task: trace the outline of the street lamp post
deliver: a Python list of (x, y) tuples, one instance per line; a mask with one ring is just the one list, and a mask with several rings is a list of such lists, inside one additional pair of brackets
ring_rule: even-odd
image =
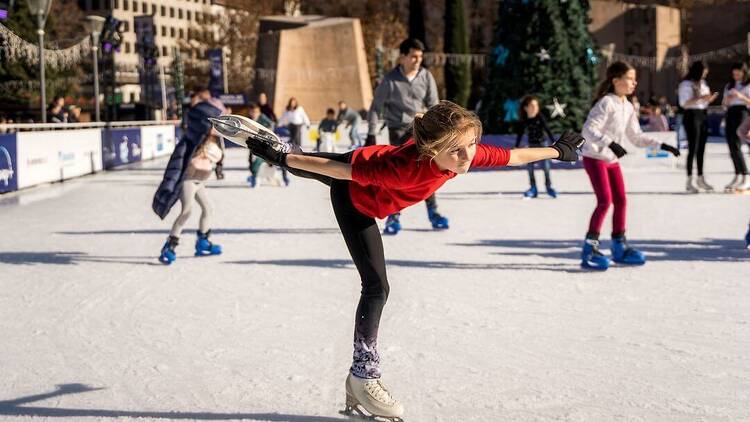
[(45, 75), (44, 44), (43, 46), (45, 32), (44, 28), (51, 4), (53, 0), (28, 0), (30, 13), (37, 17), (37, 31), (39, 38), (39, 63), (40, 73), (41, 95), (41, 113), (42, 123), (46, 123), (46, 98)]
[(99, 123), (100, 120), (99, 78), (98, 75), (98, 58), (99, 36), (104, 24), (105, 20), (102, 16), (91, 15), (87, 17), (88, 29), (92, 37), (92, 56), (94, 75), (94, 93), (95, 113), (94, 120)]

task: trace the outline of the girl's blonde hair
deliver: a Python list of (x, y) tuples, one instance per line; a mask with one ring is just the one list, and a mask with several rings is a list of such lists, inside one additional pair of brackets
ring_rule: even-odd
[(417, 113), (413, 125), (413, 136), (420, 158), (427, 158), (432, 159), (442, 152), (454, 148), (458, 145), (460, 135), (470, 129), (474, 130), (478, 142), (481, 136), (482, 130), (482, 123), (475, 114), (452, 102), (444, 100), (428, 109), (426, 113)]

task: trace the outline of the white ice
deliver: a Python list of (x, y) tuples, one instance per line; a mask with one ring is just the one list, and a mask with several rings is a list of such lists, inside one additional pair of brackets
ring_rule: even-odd
[[(396, 237), (384, 237), (391, 291), (379, 332), (383, 379), (406, 408), (405, 421), (750, 421), (750, 254), (743, 241), (750, 217), (750, 195), (683, 194), (685, 175), (672, 159), (648, 160), (633, 146), (623, 165), (628, 189), (628, 234), (633, 245), (645, 251), (650, 262), (639, 268), (612, 268), (604, 273), (582, 272), (578, 265), (579, 250), (595, 200), (584, 170), (554, 170), (552, 176), (560, 198), (519, 199), (527, 184), (526, 171), (491, 171), (459, 176), (438, 192), (440, 210), (451, 219), (450, 231), (432, 231), (422, 203), (405, 210), (402, 220), (406, 229)], [(359, 294), (359, 280), (335, 223), (324, 185), (295, 178), (289, 188), (248, 188), (245, 151), (233, 148), (228, 155), (226, 180), (211, 180), (209, 194), (215, 206), (214, 240), (225, 248), (223, 256), (192, 257), (197, 214), (191, 219), (174, 264), (166, 268), (155, 260), (179, 206), (162, 222), (150, 210), (151, 199), (166, 159), (0, 197), (0, 420), (228, 420), (312, 422), (346, 420), (337, 413), (344, 405), (344, 382), (350, 362), (354, 312)], [(725, 144), (709, 144), (706, 177), (719, 191), (733, 177)], [(607, 248), (611, 213), (603, 230)]]

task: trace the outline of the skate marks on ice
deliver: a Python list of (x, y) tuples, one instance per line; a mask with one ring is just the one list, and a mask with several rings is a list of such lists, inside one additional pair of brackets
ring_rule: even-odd
[[(451, 261), (428, 261), (406, 260), (386, 260), (387, 266), (391, 266), (422, 269), (469, 270), (541, 270), (571, 272), (581, 272), (580, 268), (571, 266), (567, 268), (564, 264), (554, 263), (466, 263)], [(345, 269), (355, 269), (353, 261), (344, 259), (280, 259), (276, 260), (253, 260), (227, 261), (226, 264), (251, 265), (265, 265)]]
[(107, 409), (67, 408), (26, 406), (26, 404), (66, 395), (103, 390), (103, 387), (91, 387), (87, 385), (78, 383), (57, 385), (54, 391), (8, 400), (0, 400), (0, 416), (59, 418), (69, 418), (73, 420), (80, 420), (80, 418), (146, 418), (172, 420), (246, 420), (280, 422), (339, 422), (343, 419), (320, 416), (296, 415), (276, 413), (220, 413), (198, 412), (162, 411), (138, 411)]
[[(742, 239), (725, 239), (706, 238), (698, 240), (669, 240), (655, 239), (631, 240), (629, 244), (645, 253), (649, 261), (694, 261), (717, 262), (737, 262), (750, 261), (750, 256)], [(491, 253), (498, 255), (509, 256), (525, 256), (536, 255), (548, 258), (568, 259), (579, 260), (582, 240), (504, 239), (488, 239), (472, 243), (454, 243), (455, 246), (484, 247), (507, 249)], [(603, 250), (608, 250), (610, 241), (604, 238), (601, 246)]]
[[(332, 227), (330, 228), (222, 228), (212, 229), (211, 233), (215, 236), (220, 235), (234, 235), (257, 234), (311, 234), (315, 235), (324, 234), (339, 234), (340, 230)], [(157, 235), (165, 238), (169, 233), (169, 229), (135, 229), (131, 230), (109, 230), (87, 231), (65, 231), (55, 233), (62, 235), (109, 235), (136, 234)], [(185, 228), (185, 232), (189, 233), (191, 230)]]

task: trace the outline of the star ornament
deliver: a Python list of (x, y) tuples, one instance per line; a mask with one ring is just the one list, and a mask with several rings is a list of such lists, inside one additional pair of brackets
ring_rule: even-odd
[(551, 118), (555, 118), (559, 115), (562, 119), (566, 117), (564, 109), (567, 107), (567, 103), (559, 103), (557, 98), (553, 98), (553, 104), (545, 106), (549, 109), (551, 114)]
[(551, 57), (549, 53), (545, 48), (541, 48), (541, 50), (537, 53), (536, 54), (542, 62), (550, 60)]

